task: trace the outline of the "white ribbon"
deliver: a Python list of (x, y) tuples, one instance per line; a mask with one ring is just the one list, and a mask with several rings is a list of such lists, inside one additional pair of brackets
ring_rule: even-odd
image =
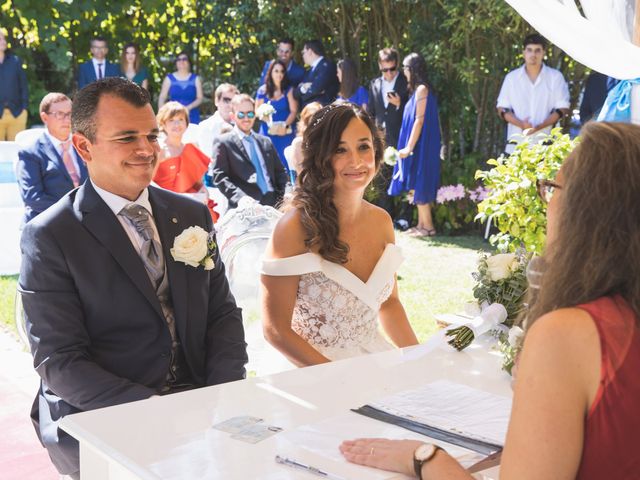
[(487, 305), (483, 302), (481, 314), (477, 316), (469, 323), (462, 325), (469, 328), (474, 333), (474, 338), (478, 338), (483, 334), (498, 327), (501, 324), (507, 319), (507, 312), (505, 307), (499, 303), (495, 303)]

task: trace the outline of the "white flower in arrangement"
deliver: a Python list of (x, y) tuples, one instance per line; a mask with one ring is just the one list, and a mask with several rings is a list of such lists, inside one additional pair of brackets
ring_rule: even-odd
[(522, 338), (524, 334), (524, 330), (518, 326), (514, 326), (509, 330), (508, 335), (508, 343), (511, 347), (515, 348), (519, 346)]
[(390, 146), (385, 149), (384, 153), (383, 158), (384, 163), (393, 166), (397, 163), (399, 159), (400, 159), (399, 154), (397, 149), (391, 146)]
[(505, 254), (498, 254), (488, 257), (486, 261), (487, 263), (487, 271), (489, 276), (492, 281), (497, 281), (508, 278), (511, 274), (512, 270), (517, 267), (519, 263), (516, 255), (512, 253)]
[(256, 111), (256, 115), (260, 120), (264, 121), (270, 117), (275, 113), (276, 113), (275, 108), (269, 103), (264, 103), (260, 105)]
[(182, 262), (193, 267), (203, 266), (205, 270), (210, 270), (214, 268), (213, 254), (216, 248), (216, 245), (213, 239), (213, 234), (211, 234), (199, 226), (193, 226), (187, 228), (179, 235), (174, 239), (173, 248), (170, 249), (171, 254), (175, 261)]

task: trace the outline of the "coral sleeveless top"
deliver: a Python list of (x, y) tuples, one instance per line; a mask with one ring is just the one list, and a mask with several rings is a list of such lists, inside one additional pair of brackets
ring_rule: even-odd
[(600, 385), (585, 421), (583, 453), (576, 480), (627, 479), (640, 479), (640, 331), (637, 318), (624, 299), (619, 296), (601, 298), (589, 303), (577, 306), (589, 313), (593, 319), (599, 333), (601, 349), (601, 368)]

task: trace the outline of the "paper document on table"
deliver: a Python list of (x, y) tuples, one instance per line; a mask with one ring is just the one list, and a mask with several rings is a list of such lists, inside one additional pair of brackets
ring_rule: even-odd
[(388, 414), (469, 438), (501, 446), (504, 445), (512, 403), (511, 399), (445, 380), (441, 380), (413, 389), (400, 392), (369, 403), (368, 406)]

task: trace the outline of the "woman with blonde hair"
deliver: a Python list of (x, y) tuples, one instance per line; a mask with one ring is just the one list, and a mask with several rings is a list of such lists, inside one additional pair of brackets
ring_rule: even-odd
[[(547, 205), (547, 242), (539, 291), (529, 299), (524, 346), (519, 360), (511, 417), (500, 469), (500, 479), (534, 480), (543, 479), (636, 479), (640, 470), (640, 416), (637, 411), (640, 404), (640, 282), (640, 161), (640, 127), (630, 124), (589, 122), (581, 131), (581, 142), (566, 160), (555, 179), (540, 179), (537, 190)], [(473, 478), (445, 451), (430, 444), (406, 440), (360, 439), (343, 443), (339, 449), (349, 461), (428, 479), (468, 479)]]

